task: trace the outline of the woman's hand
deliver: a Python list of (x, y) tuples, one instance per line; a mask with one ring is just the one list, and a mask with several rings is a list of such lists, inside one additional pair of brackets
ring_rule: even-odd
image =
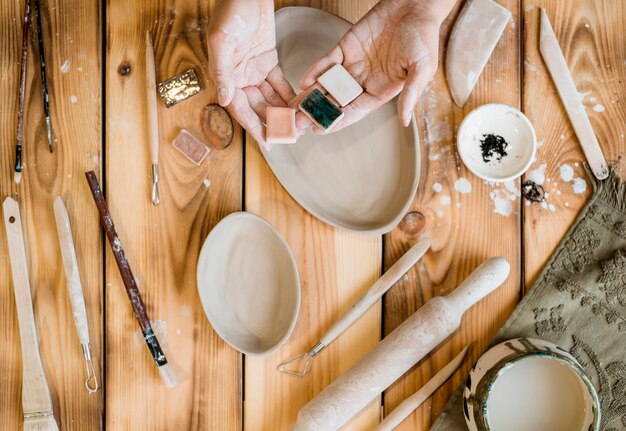
[[(329, 52), (306, 72), (299, 83), (304, 90), (315, 84), (317, 78), (334, 64), (342, 64), (364, 89), (363, 93), (343, 109), (345, 117), (331, 130), (335, 131), (355, 123), (400, 93), (398, 104), (398, 113), (405, 127), (410, 123), (413, 109), (419, 97), (436, 70), (438, 63), (439, 27), (454, 5), (455, 0), (382, 0), (376, 5), (343, 36), (338, 45)], [(314, 130), (319, 133), (324, 130), (316, 126)]]
[(252, 136), (260, 144), (268, 148), (265, 139), (265, 111), (267, 106), (286, 106), (295, 96), (293, 89), (286, 80), (279, 66), (275, 44), (274, 7), (273, 1), (265, 0), (223, 0), (216, 8), (211, 17), (207, 35), (209, 58), (209, 74), (216, 84), (219, 104), (225, 106), (233, 116)]

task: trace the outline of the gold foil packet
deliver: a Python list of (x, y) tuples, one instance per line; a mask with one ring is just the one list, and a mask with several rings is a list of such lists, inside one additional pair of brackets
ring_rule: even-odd
[(194, 69), (190, 69), (182, 73), (158, 84), (158, 91), (160, 96), (167, 108), (185, 100), (201, 91), (201, 87), (198, 78)]

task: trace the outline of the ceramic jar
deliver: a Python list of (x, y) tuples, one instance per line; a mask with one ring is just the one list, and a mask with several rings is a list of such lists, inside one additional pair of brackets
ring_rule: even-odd
[(481, 356), (470, 372), (464, 389), (463, 406), (465, 419), (470, 431), (531, 430), (547, 430), (556, 431), (555, 427), (569, 431), (597, 431), (600, 427), (600, 404), (597, 392), (582, 367), (570, 353), (552, 343), (543, 340), (527, 338), (519, 338), (503, 342), (493, 347)]

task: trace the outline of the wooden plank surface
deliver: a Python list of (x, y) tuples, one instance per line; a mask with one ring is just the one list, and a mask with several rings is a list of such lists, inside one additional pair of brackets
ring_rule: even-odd
[[(381, 335), (381, 305), (373, 306), (358, 322), (315, 358), (310, 374), (301, 379), (278, 373), (275, 367), (282, 362), (305, 352), (316, 343), (323, 334), (370, 286), (381, 274), (382, 245), (380, 236), (370, 237), (346, 232), (329, 226), (308, 214), (291, 198), (272, 173), (259, 150), (256, 142), (248, 134), (246, 142), (245, 185), (245, 209), (261, 216), (271, 223), (286, 240), (294, 253), (301, 277), (302, 299), (298, 322), (288, 342), (274, 353), (262, 359), (245, 358), (244, 430), (287, 430), (295, 422), (299, 409), (376, 345)], [(364, 2), (310, 2), (353, 23), (368, 10)], [(369, 429), (379, 421), (380, 401), (374, 401), (344, 428), (352, 430)], [(277, 7), (294, 5), (307, 6), (309, 2), (282, 2), (277, 2)]]
[(487, 184), (469, 172), (462, 163), (456, 151), (456, 132), (464, 116), (479, 105), (494, 102), (503, 103), (520, 108), (519, 72), (520, 68), (518, 0), (505, 0), (498, 2), (514, 14), (464, 108), (458, 108), (451, 98), (444, 75), (445, 47), (451, 27), (460, 9), (459, 3), (444, 24), (440, 39), (440, 63), (436, 76), (417, 105), (416, 116), (422, 141), (422, 174), (417, 195), (409, 214), (398, 227), (385, 236), (384, 266), (388, 269), (423, 233), (432, 236), (432, 246), (426, 257), (386, 295), (384, 303), (384, 334), (388, 334), (431, 297), (449, 293), (483, 261), (493, 256), (503, 256), (511, 265), (511, 272), (506, 284), (467, 313), (460, 329), (416, 367), (384, 393), (384, 411), (386, 415), (405, 398), (416, 391), (467, 345), (472, 344), (467, 358), (458, 372), (413, 414), (398, 426), (398, 430), (427, 429), (465, 378), (470, 367), (514, 308), (519, 298), (520, 268), (520, 214), (519, 180), (503, 185)]
[[(606, 159), (610, 163), (623, 156), (626, 149), (626, 63), (626, 37), (623, 30), (626, 26), (626, 5), (620, 0), (570, 2), (564, 1), (525, 1), (523, 5), (525, 35), (524, 39), (525, 51), (523, 97), (525, 113), (534, 124), (539, 141), (543, 143), (538, 151), (537, 159), (530, 172), (545, 172), (544, 190), (548, 193), (545, 205), (535, 204), (525, 208), (524, 230), (525, 266), (525, 288), (529, 289), (591, 194), (592, 182), (583, 165), (585, 157), (540, 54), (538, 44), (539, 14), (541, 6), (545, 8)], [(526, 179), (535, 179), (542, 176), (529, 174)]]
[[(108, 1), (107, 5), (106, 84), (107, 95), (106, 194), (110, 209), (159, 337), (167, 349), (166, 354), (184, 380), (178, 387), (168, 391), (159, 379), (157, 369), (141, 337), (134, 341), (138, 328), (110, 250), (106, 251), (106, 355), (107, 362), (106, 427), (113, 430), (204, 429), (239, 429), (241, 425), (241, 355), (222, 341), (212, 329), (203, 312), (196, 286), (196, 264), (200, 248), (211, 228), (227, 214), (242, 209), (242, 132), (237, 128), (232, 144), (224, 150), (213, 150), (199, 168), (195, 166), (172, 147), (171, 142), (182, 127), (208, 142), (208, 138), (203, 134), (202, 121), (205, 105), (216, 101), (216, 94), (207, 74), (207, 58), (204, 33), (213, 2), (145, 1), (131, 2)], [(191, 68), (196, 70), (204, 90), (193, 98), (167, 109), (159, 101), (160, 169), (161, 205), (153, 207), (150, 200), (151, 182), (145, 111), (145, 74), (144, 67), (146, 30), (151, 32), (156, 56), (157, 83)]]
[[(84, 386), (85, 373), (81, 348), (75, 328), (66, 287), (52, 206), (55, 195), (64, 197), (70, 216), (89, 319), (93, 353), (98, 375), (102, 376), (101, 364), (102, 298), (102, 265), (101, 242), (96, 211), (91, 205), (82, 174), (87, 169), (101, 170), (101, 80), (100, 9), (97, 1), (71, 1), (42, 1), (42, 25), (45, 36), (45, 50), (55, 152), (49, 154), (43, 112), (36, 27), (30, 27), (24, 155), (25, 168), (20, 186), (13, 184), (13, 173), (16, 120), (24, 1), (3, 1), (0, 7), (0, 68), (3, 74), (0, 83), (0, 131), (1, 135), (0, 192), (3, 201), (9, 193), (19, 199), (25, 235), (36, 325), (40, 342), (39, 349), (53, 400), (55, 417), (61, 429), (73, 430), (96, 429), (101, 425), (103, 391), (88, 396)], [(0, 414), (3, 429), (21, 429), (22, 417), (21, 388), (21, 354), (7, 249), (4, 243), (0, 249), (0, 265), (2, 320), (0, 332), (3, 342), (0, 354)]]

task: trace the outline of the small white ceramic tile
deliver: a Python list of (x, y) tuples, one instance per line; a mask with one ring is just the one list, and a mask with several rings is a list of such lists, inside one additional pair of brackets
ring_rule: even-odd
[(364, 91), (359, 84), (341, 64), (336, 64), (319, 77), (317, 80), (339, 104), (343, 107), (347, 105), (359, 96)]

